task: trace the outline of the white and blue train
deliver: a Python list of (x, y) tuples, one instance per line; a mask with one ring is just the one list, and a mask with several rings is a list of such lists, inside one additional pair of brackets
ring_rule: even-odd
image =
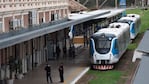
[[(127, 14), (127, 16), (125, 17), (120, 18), (117, 22), (109, 24), (108, 28), (105, 28), (100, 30), (92, 35), (90, 39), (90, 50), (92, 67), (94, 69), (98, 69), (102, 70), (111, 69), (113, 68), (113, 64), (118, 62), (121, 57), (126, 50), (130, 41), (131, 40), (135, 39), (140, 29), (141, 22), (140, 17), (139, 15), (135, 14)], [(111, 65), (109, 66), (105, 66), (107, 65)], [(112, 68), (111, 66), (112, 65)]]
[(101, 67), (103, 66), (97, 66), (100, 65), (110, 65), (118, 62), (123, 53), (126, 51), (127, 47), (130, 42), (130, 40), (129, 25), (126, 23), (113, 23), (107, 28), (105, 28), (101, 29), (97, 32), (92, 35), (90, 39), (90, 50), (92, 67), (94, 69), (111, 69), (114, 67), (105, 66)]
[(132, 40), (135, 39), (135, 38), (139, 32), (141, 23), (140, 15), (136, 14), (127, 14), (127, 16), (125, 17), (120, 18), (117, 22), (124, 23), (128, 23), (130, 27), (130, 37)]

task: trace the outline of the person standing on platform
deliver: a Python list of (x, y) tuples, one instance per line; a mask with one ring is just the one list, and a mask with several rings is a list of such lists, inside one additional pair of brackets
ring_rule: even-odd
[(50, 80), (50, 82), (53, 83), (51, 76), (51, 67), (48, 63), (45, 68), (47, 80), (47, 83), (49, 83), (49, 78)]
[(63, 83), (64, 81), (64, 68), (62, 63), (61, 63), (58, 69), (59, 71), (60, 78), (60, 82)]

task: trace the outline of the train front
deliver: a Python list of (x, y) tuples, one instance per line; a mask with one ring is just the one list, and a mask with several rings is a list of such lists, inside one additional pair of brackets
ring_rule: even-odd
[(90, 42), (90, 50), (91, 58), (92, 58), (91, 60), (92, 64), (91, 68), (93, 69), (104, 70), (113, 69), (113, 63), (117, 62), (118, 60), (118, 58), (114, 58), (119, 56), (113, 56), (113, 53), (111, 52), (117, 53), (119, 52), (115, 49), (113, 49), (117, 46), (115, 44), (116, 42), (115, 35), (110, 34), (106, 34), (102, 33), (104, 34), (95, 34), (91, 37)]

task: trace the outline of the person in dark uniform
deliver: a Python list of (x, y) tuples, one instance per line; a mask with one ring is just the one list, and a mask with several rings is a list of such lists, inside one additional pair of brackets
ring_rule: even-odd
[(51, 83), (53, 82), (51, 76), (51, 67), (48, 63), (45, 68), (47, 80), (47, 83), (49, 83), (49, 78)]
[(64, 81), (64, 75), (63, 77), (64, 71), (63, 64), (61, 63), (58, 69), (59, 71), (60, 78), (60, 82), (63, 83)]

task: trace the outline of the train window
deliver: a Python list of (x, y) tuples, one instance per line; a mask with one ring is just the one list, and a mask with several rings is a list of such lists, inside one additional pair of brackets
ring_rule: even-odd
[(96, 48), (97, 52), (98, 52), (102, 54), (108, 53), (110, 49), (111, 41), (110, 41), (106, 39), (99, 39), (94, 43), (96, 44)]
[(111, 37), (108, 38), (110, 42), (112, 39)]
[(96, 46), (95, 47), (96, 51), (101, 54), (105, 54), (109, 52), (111, 47), (111, 41), (113, 38), (113, 36), (107, 36), (104, 34), (94, 37), (93, 38)]

